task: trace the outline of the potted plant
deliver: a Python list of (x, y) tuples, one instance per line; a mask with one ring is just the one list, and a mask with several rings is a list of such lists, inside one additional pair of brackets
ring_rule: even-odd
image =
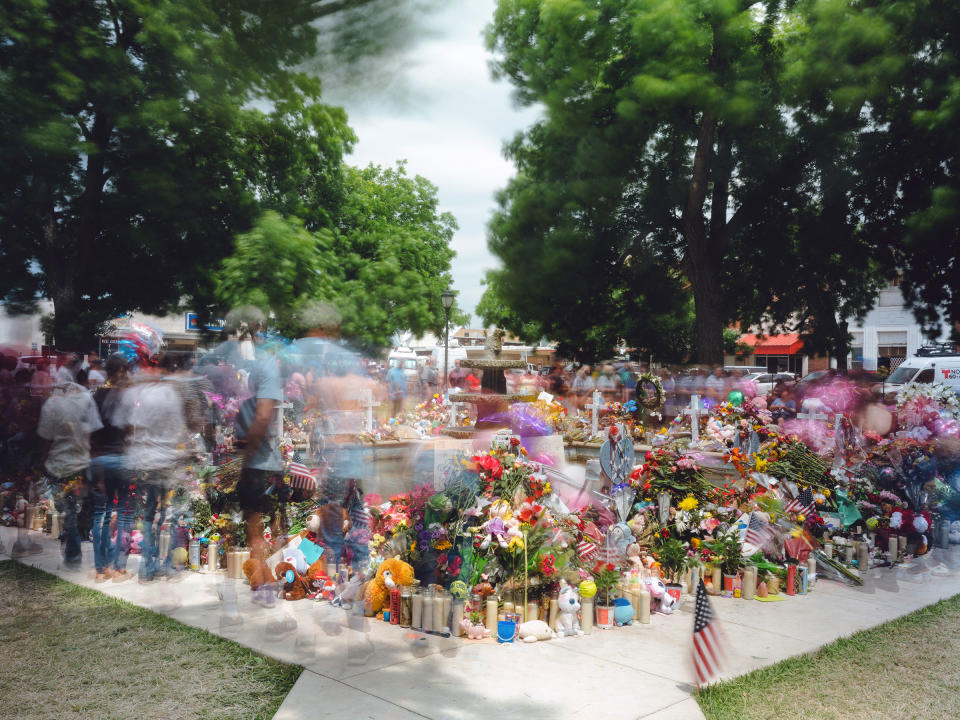
[(596, 607), (596, 625), (601, 628), (611, 628), (614, 623), (614, 589), (620, 581), (620, 574), (613, 564), (600, 562), (593, 568), (592, 573), (597, 590), (598, 605)]
[(680, 581), (683, 571), (690, 566), (690, 562), (685, 544), (676, 538), (670, 538), (663, 541), (657, 551), (656, 556), (663, 574), (668, 592), (679, 602), (682, 591)]
[(739, 570), (742, 560), (742, 548), (737, 530), (729, 526), (725, 531), (716, 533), (714, 542), (710, 544), (711, 550), (719, 556), (723, 575), (723, 592), (733, 594), (735, 584), (739, 576)]

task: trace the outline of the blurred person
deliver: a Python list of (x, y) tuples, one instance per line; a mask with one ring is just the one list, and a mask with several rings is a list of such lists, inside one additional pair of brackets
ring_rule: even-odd
[[(134, 498), (129, 492), (131, 478), (125, 463), (125, 429), (116, 419), (119, 411), (123, 394), (129, 383), (127, 358), (121, 353), (113, 353), (106, 361), (106, 382), (92, 395), (103, 426), (91, 435), (91, 460), (93, 519), (92, 537), (96, 572), (95, 581), (101, 582), (111, 578), (117, 583), (130, 578), (126, 569), (132, 520)], [(116, 505), (116, 542), (111, 544), (114, 505)]]
[[(56, 384), (42, 407), (37, 427), (37, 434), (43, 441), (44, 468), (57, 490), (56, 507), (64, 516), (61, 538), (63, 549), (63, 564), (70, 569), (79, 569), (81, 564), (81, 538), (78, 526), (78, 513), (89, 488), (90, 450), (90, 435), (102, 427), (96, 404), (87, 389), (71, 381), (64, 381)], [(19, 540), (13, 549), (17, 553)]]
[(722, 368), (718, 366), (713, 368), (709, 376), (705, 379), (704, 384), (707, 396), (716, 401), (722, 401), (724, 398), (724, 372)]
[(31, 373), (30, 382), (31, 395), (44, 398), (48, 395), (54, 384), (53, 376), (49, 371), (50, 361), (42, 361), (37, 364), (36, 370)]
[(407, 381), (406, 376), (401, 368), (397, 365), (390, 367), (386, 375), (389, 396), (391, 401), (391, 417), (397, 417), (402, 413), (403, 405), (407, 392)]
[(63, 362), (58, 368), (54, 376), (54, 380), (56, 384), (75, 383), (82, 364), (82, 358), (78, 355), (74, 353), (70, 353), (65, 357)]
[(595, 387), (602, 393), (605, 401), (609, 401), (614, 400), (619, 386), (618, 379), (615, 377), (612, 366), (606, 364), (602, 369), (596, 381)]
[(455, 388), (464, 389), (467, 373), (465, 369), (461, 367), (461, 361), (459, 358), (454, 360), (454, 366), (450, 370), (448, 374), (448, 388), (450, 389)]
[(589, 365), (583, 365), (577, 372), (572, 383), (572, 390), (575, 397), (576, 406), (579, 410), (583, 408), (596, 386), (591, 373), (591, 369)]
[(107, 376), (103, 370), (103, 364), (99, 357), (91, 357), (86, 384), (89, 389), (95, 390), (101, 387), (107, 380)]
[(784, 386), (779, 386), (778, 391), (774, 393), (775, 397), (768, 407), (772, 414), (773, 419), (782, 425), (784, 420), (788, 420), (792, 419), (796, 416), (797, 410), (796, 402), (790, 389)]
[(635, 396), (636, 381), (637, 375), (632, 364), (628, 363), (622, 366), (619, 375), (622, 389), (621, 396), (621, 402), (626, 403)]
[(420, 370), (421, 390), (421, 400), (428, 400), (438, 393), (439, 387), (439, 372), (433, 358), (430, 356)]
[(140, 490), (146, 493), (142, 515), (143, 523), (139, 578), (142, 583), (152, 582), (158, 576), (171, 576), (170, 553), (159, 558), (159, 535), (165, 523), (169, 522), (170, 496), (175, 484), (177, 464), (185, 457), (179, 446), (185, 437), (186, 425), (181, 401), (171, 383), (165, 381), (161, 369), (153, 365), (141, 366), (134, 382), (124, 389), (112, 420), (113, 425), (125, 430), (125, 464), (135, 478)]

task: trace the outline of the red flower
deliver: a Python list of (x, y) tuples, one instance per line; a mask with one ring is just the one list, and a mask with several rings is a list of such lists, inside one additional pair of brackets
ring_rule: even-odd
[(670, 536), (670, 532), (668, 528), (663, 528), (661, 531), (661, 536), (665, 538)]
[(503, 473), (503, 467), (498, 459), (490, 455), (475, 456), (474, 459), (481, 471), (481, 473), (487, 475), (492, 480), (497, 480), (501, 478)]
[(654, 459), (654, 455), (652, 451), (647, 451), (644, 456), (646, 461), (650, 462)]
[(608, 571), (612, 571), (616, 568), (615, 567), (612, 563), (607, 563), (606, 566), (606, 570)]
[(520, 440), (519, 439), (515, 437), (511, 437), (510, 440), (510, 445), (515, 447), (519, 445), (520, 444)]
[(631, 480), (638, 480), (641, 474), (642, 466), (638, 467), (631, 472), (630, 476), (629, 476)]

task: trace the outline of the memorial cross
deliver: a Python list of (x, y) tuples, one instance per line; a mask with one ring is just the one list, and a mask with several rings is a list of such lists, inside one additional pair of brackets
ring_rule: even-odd
[(599, 390), (594, 390), (591, 398), (592, 402), (586, 405), (585, 408), (591, 410), (591, 438), (597, 435), (599, 427), (598, 424), (599, 418), (598, 413), (604, 406), (602, 399), (602, 395)]
[(373, 418), (373, 409), (380, 406), (380, 403), (374, 401), (372, 393), (370, 389), (365, 389), (361, 392), (360, 401), (360, 406), (365, 412), (365, 427), (368, 432), (372, 432), (374, 427)]
[(691, 438), (693, 445), (699, 442), (699, 417), (706, 412), (700, 408), (700, 396), (696, 394), (691, 396), (691, 405), (683, 410), (683, 414), (688, 415), (691, 419)]

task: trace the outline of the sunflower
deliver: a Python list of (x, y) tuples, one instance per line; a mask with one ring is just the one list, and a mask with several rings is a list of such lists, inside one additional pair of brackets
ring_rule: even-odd
[(685, 498), (678, 503), (678, 508), (683, 511), (690, 511), (696, 508), (699, 504), (697, 499), (691, 495), (690, 495)]

